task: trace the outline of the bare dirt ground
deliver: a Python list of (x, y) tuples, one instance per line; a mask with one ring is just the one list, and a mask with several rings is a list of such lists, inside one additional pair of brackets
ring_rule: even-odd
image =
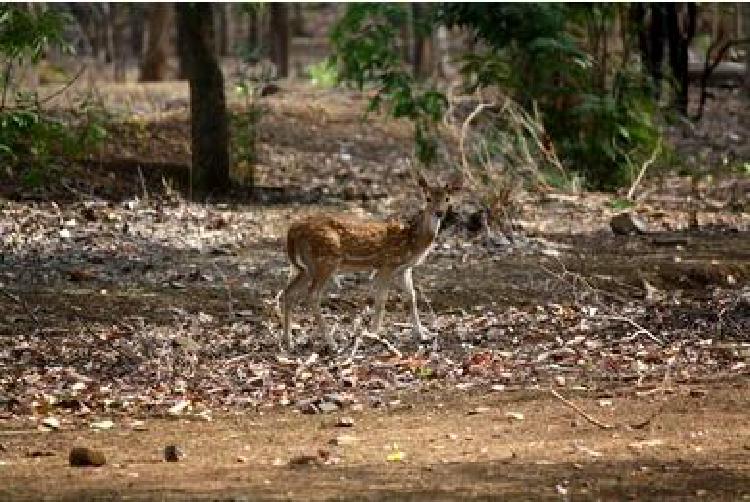
[[(352, 211), (381, 216), (416, 210), (416, 188), (404, 160), (411, 154), (407, 124), (360, 120), (365, 101), (357, 94), (292, 87), (264, 100), (260, 131), (259, 191), (201, 204), (164, 191), (161, 178), (184, 176), (189, 156), (185, 87), (173, 85), (104, 88), (108, 107), (122, 109), (110, 141), (92, 158), (70, 163), (61, 180), (43, 189), (25, 187), (11, 176), (0, 197), (0, 500), (102, 500), (415, 499), (741, 499), (750, 497), (750, 430), (747, 419), (750, 348), (750, 246), (747, 178), (734, 171), (691, 180), (668, 174), (648, 182), (635, 209), (651, 230), (640, 236), (613, 236), (607, 223), (615, 213), (612, 194), (524, 193), (514, 243), (470, 231), (464, 220), (474, 201), (470, 192), (463, 196), (455, 222), (442, 233), (438, 248), (415, 274), (423, 320), (438, 342), (421, 346), (411, 339), (404, 299), (394, 291), (388, 305), (386, 336), (399, 351), (366, 340), (353, 355), (353, 338), (368, 320), (368, 278), (344, 275), (341, 289), (332, 286), (323, 307), (344, 351), (320, 356), (309, 313), (297, 312), (298, 349), (281, 351), (274, 297), (288, 278), (282, 238), (290, 220), (319, 209)], [(104, 468), (69, 468), (67, 452), (78, 444), (102, 449), (109, 460)], [(179, 444), (187, 456), (179, 463), (162, 462), (162, 449), (169, 444)], [(552, 388), (600, 421), (600, 428), (552, 395)], [(733, 137), (746, 137), (747, 116), (733, 117)], [(343, 415), (354, 419), (352, 428), (335, 427)]]

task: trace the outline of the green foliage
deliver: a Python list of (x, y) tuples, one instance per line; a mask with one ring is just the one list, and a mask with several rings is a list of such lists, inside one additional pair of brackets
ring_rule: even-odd
[(434, 132), (435, 124), (443, 115), (447, 106), (447, 101), (444, 95), (433, 88), (423, 88), (403, 65), (396, 41), (400, 27), (408, 18), (406, 9), (408, 4), (369, 4), (350, 4), (343, 18), (334, 26), (331, 35), (339, 77), (342, 81), (353, 82), (360, 90), (369, 85), (375, 85), (376, 92), (369, 102), (368, 113), (385, 109), (393, 118), (409, 118), (415, 125), (415, 139), (416, 155), (419, 161), (426, 165), (432, 164), (437, 159), (437, 141)]
[(261, 110), (254, 104), (246, 107), (244, 111), (231, 112), (230, 116), (232, 163), (232, 175), (235, 181), (252, 186), (255, 180), (255, 167), (257, 159), (257, 143), (258, 123), (261, 117)]
[(258, 124), (262, 116), (262, 111), (256, 101), (256, 89), (267, 80), (267, 75), (262, 71), (258, 74), (254, 74), (248, 70), (252, 60), (245, 60), (246, 68), (240, 72), (235, 83), (235, 91), (244, 101), (243, 110), (230, 111), (229, 117), (230, 121), (230, 146), (232, 154), (232, 164), (230, 170), (230, 175), (235, 182), (245, 185), (252, 186), (255, 182), (255, 167), (257, 160), (257, 148)]
[(608, 202), (608, 206), (613, 209), (618, 210), (623, 210), (631, 208), (636, 204), (633, 201), (625, 198), (618, 198), (613, 199)]
[(107, 135), (103, 125), (106, 118), (100, 106), (90, 101), (84, 101), (79, 108), (67, 116), (47, 112), (43, 107), (44, 100), (34, 91), (17, 90), (9, 97), (12, 86), (13, 71), (19, 65), (36, 63), (50, 44), (64, 45), (62, 35), (68, 17), (56, 11), (32, 8), (26, 9), (12, 4), (0, 4), (0, 56), (4, 64), (0, 108), (0, 160), (6, 167), (6, 172), (11, 172), (13, 167), (22, 167), (24, 181), (33, 185), (45, 182), (49, 166), (57, 156), (76, 157), (103, 140)]
[(608, 77), (598, 65), (596, 54), (587, 54), (584, 37), (594, 38), (612, 18), (615, 10), (609, 5), (585, 6), (558, 4), (445, 4), (441, 9), (441, 18), (448, 24), (471, 28), (490, 47), (485, 53), (464, 55), (462, 70), (471, 90), (478, 87), (499, 86), (512, 92), (515, 99), (527, 107), (534, 102), (538, 104), (548, 131), (566, 165), (584, 176), (591, 187), (612, 188), (629, 182), (635, 166), (646, 159), (660, 140), (660, 132), (654, 120), (655, 106), (646, 91), (645, 81), (637, 69), (623, 65), (613, 69), (609, 88), (601, 85)]
[(7, 60), (13, 61), (23, 57), (30, 57), (35, 63), (41, 56), (45, 48), (52, 44), (63, 45), (62, 33), (66, 23), (70, 18), (65, 14), (57, 11), (47, 10), (39, 12), (35, 9), (26, 10), (16, 5), (7, 4), (0, 4), (0, 53)]
[(339, 77), (337, 68), (334, 61), (328, 59), (324, 59), (317, 63), (309, 65), (306, 69), (312, 85), (323, 88), (328, 89), (335, 87), (339, 81)]
[[(660, 130), (655, 121), (656, 108), (646, 90), (647, 86), (639, 68), (628, 66), (629, 62), (601, 61), (601, 42), (614, 19), (617, 7), (610, 5), (577, 5), (534, 3), (443, 3), (435, 6), (430, 22), (469, 28), (486, 49), (482, 52), (464, 54), (461, 61), (467, 92), (486, 87), (499, 87), (507, 92), (529, 112), (538, 107), (547, 131), (566, 167), (584, 177), (590, 187), (612, 188), (629, 182), (636, 168), (649, 156), (660, 141)], [(362, 88), (372, 84), (377, 92), (371, 100), (369, 110), (379, 110), (384, 103), (392, 117), (404, 117), (414, 122), (417, 156), (426, 164), (436, 157), (435, 125), (446, 109), (446, 98), (434, 89), (422, 89), (404, 66), (396, 42), (401, 25), (407, 18), (404, 6), (399, 4), (351, 4), (332, 34), (340, 78)]]

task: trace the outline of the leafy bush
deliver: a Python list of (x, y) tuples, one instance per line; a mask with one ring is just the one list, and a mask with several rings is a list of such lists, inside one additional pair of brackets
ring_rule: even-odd
[(328, 89), (335, 87), (339, 82), (339, 77), (335, 63), (328, 59), (324, 59), (317, 63), (309, 65), (306, 69), (312, 85)]
[(66, 117), (48, 112), (43, 106), (49, 98), (41, 98), (36, 91), (16, 90), (9, 96), (13, 83), (14, 71), (26, 64), (37, 64), (48, 45), (55, 44), (65, 47), (62, 34), (69, 17), (59, 12), (51, 10), (40, 11), (33, 6), (27, 10), (16, 5), (0, 4), (0, 57), (3, 61), (2, 100), (0, 104), (0, 162), (4, 163), (8, 172), (12, 172), (12, 167), (21, 167), (24, 172), (23, 179), (29, 184), (38, 184), (44, 182), (47, 169), (56, 155), (77, 156), (106, 137), (106, 131), (102, 125), (105, 118), (101, 108), (91, 101), (84, 101), (75, 112)]
[(333, 28), (331, 38), (335, 51), (334, 61), (337, 65), (339, 76), (342, 81), (354, 83), (360, 90), (373, 84), (376, 91), (369, 103), (368, 112), (384, 109), (393, 117), (410, 119), (414, 124), (415, 152), (418, 160), (427, 166), (437, 160), (437, 141), (434, 132), (435, 124), (444, 114), (447, 104), (445, 96), (433, 87), (422, 87), (402, 64), (400, 51), (396, 45), (397, 35), (402, 24), (407, 21), (406, 4), (383, 4), (350, 4), (344, 16)]
[[(612, 188), (630, 181), (637, 166), (650, 156), (662, 138), (654, 118), (657, 112), (639, 68), (632, 67), (629, 61), (612, 62), (608, 68), (601, 60), (599, 38), (615, 17), (615, 7), (609, 5), (579, 6), (562, 4), (444, 3), (434, 6), (432, 22), (469, 28), (484, 49), (480, 52), (463, 54), (461, 60), (466, 92), (491, 87), (502, 89), (529, 112), (538, 109), (550, 139), (566, 168), (579, 173), (591, 187)], [(415, 137), (419, 158), (425, 162), (434, 160), (436, 153), (434, 127), (445, 111), (447, 102), (444, 96), (433, 88), (422, 90), (400, 60), (401, 53), (395, 45), (400, 25), (406, 20), (404, 7), (397, 4), (351, 4), (345, 15), (331, 33), (341, 78), (359, 86), (374, 85), (377, 92), (370, 102), (370, 110), (387, 103), (391, 116), (411, 119), (415, 124)]]
[[(627, 61), (612, 69), (612, 75), (603, 74), (595, 55), (587, 53), (585, 35), (593, 24), (601, 26), (610, 20), (614, 13), (611, 6), (578, 7), (558, 4), (443, 4), (439, 17), (449, 25), (458, 25), (472, 29), (477, 37), (487, 43), (488, 49), (484, 53), (464, 55), (462, 70), (472, 90), (478, 87), (499, 86), (510, 91), (516, 100), (528, 108), (533, 102), (538, 104), (547, 129), (567, 167), (583, 175), (590, 186), (601, 188), (614, 188), (630, 181), (635, 165), (644, 161), (660, 141), (660, 131), (654, 120), (656, 107), (646, 90), (645, 77)], [(613, 82), (607, 89), (606, 80)]]

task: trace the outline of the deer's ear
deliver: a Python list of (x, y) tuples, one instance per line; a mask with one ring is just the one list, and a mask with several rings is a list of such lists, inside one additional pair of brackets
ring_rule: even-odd
[(455, 192), (461, 190), (463, 186), (464, 179), (462, 173), (455, 173), (445, 186), (445, 190), (449, 192)]
[(417, 175), (417, 179), (419, 187), (426, 193), (428, 193), (432, 190), (429, 184), (420, 172)]

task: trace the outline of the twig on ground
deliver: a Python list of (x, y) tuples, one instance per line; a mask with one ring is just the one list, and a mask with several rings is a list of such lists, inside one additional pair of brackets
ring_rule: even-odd
[(141, 168), (140, 163), (137, 167), (138, 172), (141, 186), (142, 190), (143, 196), (144, 201), (148, 201), (149, 197), (144, 176)]
[(627, 198), (633, 201), (635, 191), (637, 187), (640, 183), (646, 171), (655, 161), (661, 151), (662, 145), (661, 139), (659, 140), (651, 155), (642, 165), (639, 173), (635, 179), (632, 183), (630, 188), (627, 194)]
[(46, 103), (64, 92), (73, 85), (83, 73), (87, 66), (83, 64), (76, 74), (67, 82), (60, 88), (38, 101), (38, 104), (41, 105)]
[(597, 316), (601, 319), (605, 320), (620, 321), (625, 322), (637, 329), (635, 334), (638, 335), (642, 334), (646, 336), (656, 343), (663, 346), (665, 345), (664, 341), (660, 339), (648, 330), (628, 317), (616, 315), (612, 316), (606, 315), (608, 316)]
[(39, 319), (30, 307), (27, 302), (20, 297), (11, 293), (3, 288), (0, 288), (0, 292), (4, 295), (12, 300), (22, 306), (31, 319), (37, 324), (40, 323)]
[(364, 331), (361, 336), (368, 339), (376, 341), (386, 346), (386, 348), (396, 356), (396, 357), (401, 358), (403, 357), (403, 354), (392, 344), (387, 339), (379, 337), (378, 335), (369, 333)]
[(578, 406), (562, 396), (555, 389), (550, 389), (551, 394), (555, 397), (561, 401), (566, 405), (575, 411), (585, 419), (592, 424), (602, 429), (612, 429), (615, 427), (611, 424), (605, 423), (597, 419), (590, 415)]
[(664, 404), (656, 410), (647, 418), (644, 421), (628, 424), (629, 428), (637, 430), (642, 429), (649, 425), (657, 415), (658, 415), (664, 410)]

